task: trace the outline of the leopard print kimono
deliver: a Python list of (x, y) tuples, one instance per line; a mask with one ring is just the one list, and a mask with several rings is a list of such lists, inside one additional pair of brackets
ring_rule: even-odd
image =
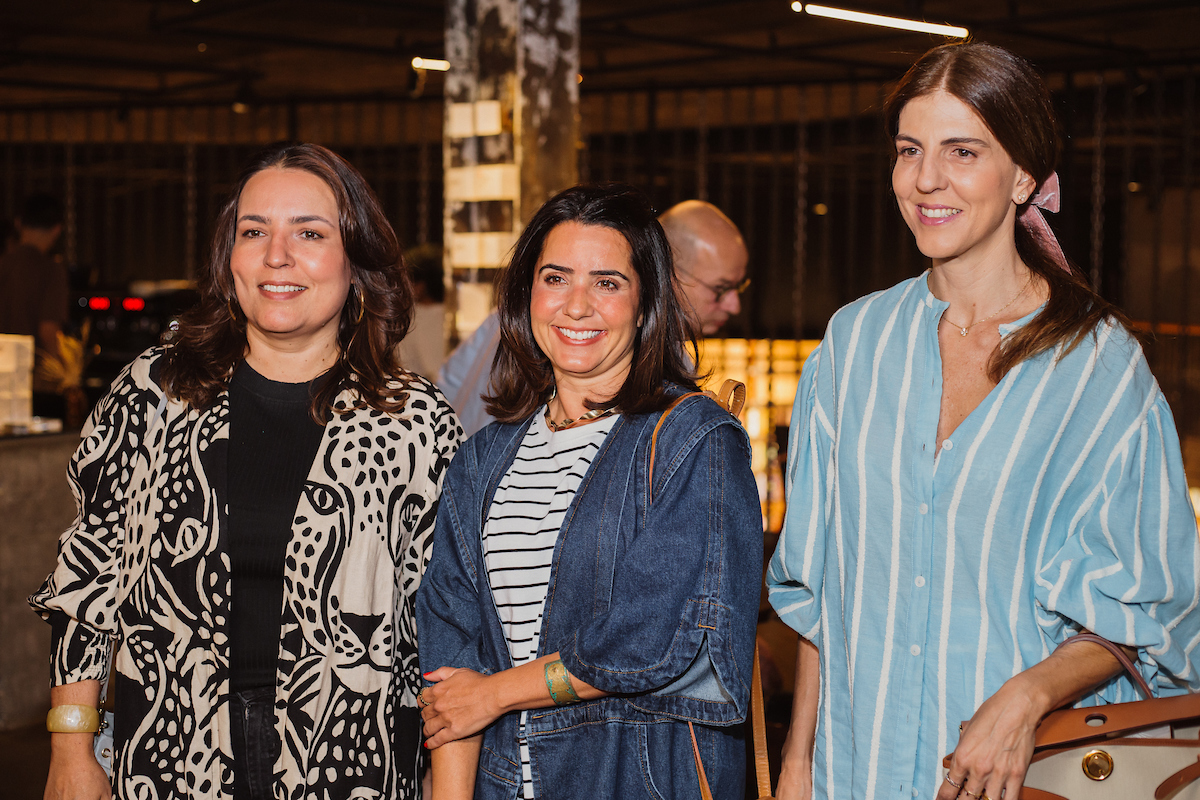
[[(228, 418), (228, 395), (204, 412), (164, 398), (154, 368), (164, 351), (155, 347), (130, 364), (92, 414), (67, 473), (80, 509), (75, 523), (61, 536), (58, 565), (30, 603), (55, 625), (52, 684), (106, 678), (115, 648), (116, 744), (114, 787), (120, 799), (231, 798), (232, 773), (228, 704), (230, 572), (225, 494)], [(421, 725), (415, 695), (419, 680), (412, 599), (427, 561), (442, 478), (462, 435), (454, 412), (434, 385), (414, 375), (405, 386), (408, 402), (399, 416), (367, 409), (335, 414), (325, 430), (296, 510), (286, 557), (276, 697), (276, 728), (282, 743), (274, 790), (278, 800), (418, 797)], [(353, 396), (343, 392), (337, 403), (343, 409)]]

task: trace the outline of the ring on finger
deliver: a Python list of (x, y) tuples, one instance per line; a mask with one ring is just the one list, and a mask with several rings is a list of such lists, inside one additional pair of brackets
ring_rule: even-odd
[(422, 708), (427, 707), (431, 704), (429, 702), (425, 697), (424, 693), (427, 687), (423, 687), (418, 693), (418, 703)]
[(977, 800), (982, 800), (987, 796), (984, 794), (976, 794), (964, 788), (962, 790), (964, 794)]
[(963, 786), (963, 783), (957, 783), (952, 780), (949, 776), (949, 774), (947, 774), (944, 779), (948, 783), (955, 788), (961, 790)]

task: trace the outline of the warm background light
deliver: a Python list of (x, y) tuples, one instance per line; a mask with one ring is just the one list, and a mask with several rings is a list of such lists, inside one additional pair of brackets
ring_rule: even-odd
[(860, 12), (814, 4), (805, 5), (799, 2), (793, 2), (790, 7), (799, 14), (802, 10), (810, 15), (879, 26), (965, 39), (969, 35), (969, 31), (963, 27), (930, 23), (921, 21)]
[(438, 59), (430, 59), (419, 57), (414, 57), (411, 62), (413, 68), (419, 70), (447, 71), (451, 68), (449, 61)]

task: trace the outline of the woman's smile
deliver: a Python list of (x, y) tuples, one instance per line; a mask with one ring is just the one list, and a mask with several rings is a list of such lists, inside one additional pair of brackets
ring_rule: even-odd
[(604, 332), (600, 330), (575, 330), (563, 327), (555, 326), (556, 330), (572, 342), (587, 343), (599, 336)]
[(942, 224), (961, 213), (961, 209), (944, 206), (934, 206), (923, 204), (918, 204), (918, 210), (922, 223), (931, 225)]

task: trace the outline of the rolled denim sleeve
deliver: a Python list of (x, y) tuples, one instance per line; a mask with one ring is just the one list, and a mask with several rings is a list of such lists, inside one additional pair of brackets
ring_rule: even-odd
[[(651, 502), (638, 504), (641, 518), (630, 540), (622, 542), (608, 607), (577, 629), (573, 638), (559, 652), (570, 674), (608, 693), (640, 694), (660, 688), (687, 672), (705, 645), (721, 686), (741, 712), (747, 696), (761, 578), (762, 554), (762, 519), (746, 434), (732, 418), (705, 399), (674, 411), (660, 434), (654, 470), (654, 495)], [(645, 501), (649, 483), (640, 469), (634, 479)]]

